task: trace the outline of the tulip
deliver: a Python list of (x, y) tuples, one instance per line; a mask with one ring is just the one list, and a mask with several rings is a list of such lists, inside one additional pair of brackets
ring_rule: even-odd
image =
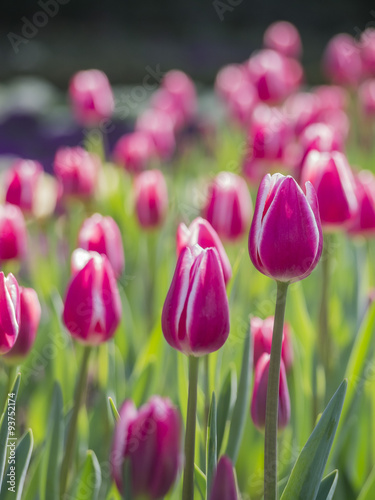
[(155, 109), (148, 109), (137, 118), (136, 125), (136, 131), (148, 134), (153, 140), (156, 153), (160, 159), (166, 160), (172, 156), (176, 146), (175, 142), (174, 125), (173, 120), (166, 112)]
[(217, 233), (208, 221), (198, 216), (188, 227), (182, 222), (178, 227), (176, 238), (177, 238), (177, 255), (180, 255), (181, 251), (187, 246), (192, 247), (197, 244), (202, 248), (209, 248), (211, 247), (216, 248), (222, 268), (225, 282), (227, 284), (232, 275), (232, 269), (228, 257)]
[(168, 204), (168, 193), (166, 183), (163, 175), (160, 170), (148, 170), (141, 173), (135, 178), (134, 185), (135, 208), (139, 224), (144, 228), (152, 228), (160, 226), (163, 222), (166, 215)]
[(341, 138), (332, 127), (324, 123), (314, 123), (306, 128), (299, 138), (305, 157), (311, 150), (315, 150), (322, 152), (342, 151), (343, 149)]
[(112, 116), (114, 109), (114, 100), (111, 87), (107, 77), (102, 71), (96, 70), (87, 70), (76, 73), (71, 80), (69, 87), (69, 94), (74, 115), (77, 121), (84, 126), (98, 126), (102, 120), (106, 120)]
[(95, 154), (89, 153), (80, 147), (70, 148), (66, 147), (58, 150), (55, 156), (54, 163), (54, 172), (57, 178), (61, 183), (64, 195), (90, 196), (95, 192), (100, 164), (99, 158)]
[(209, 188), (208, 198), (205, 206), (203, 210), (203, 215), (223, 239), (231, 240), (235, 240), (241, 237), (247, 231), (252, 211), (252, 203), (246, 182), (239, 176), (230, 172), (221, 172), (216, 177)]
[(10, 169), (8, 170), (5, 181), (6, 187), (5, 202), (18, 206), (22, 211), (29, 212), (33, 211), (35, 193), (37, 189), (37, 185), (43, 170), (42, 165), (38, 162), (31, 160), (17, 160), (12, 165)]
[(362, 111), (365, 116), (369, 117), (374, 118), (375, 114), (375, 79), (370, 79), (372, 80), (367, 80), (361, 84), (358, 90), (359, 103)]
[(247, 71), (244, 65), (235, 64), (231, 64), (224, 67), (219, 71), (216, 77), (215, 86), (215, 90), (220, 98), (227, 102), (231, 95), (237, 93), (241, 88), (250, 83), (248, 78)]
[(362, 33), (360, 39), (360, 47), (361, 59), (365, 75), (371, 77), (375, 77), (375, 28), (366, 28)]
[(27, 248), (27, 232), (24, 217), (19, 207), (11, 204), (0, 205), (0, 261), (5, 261), (13, 259), (21, 259), (25, 256)]
[[(251, 333), (253, 340), (253, 368), (255, 368), (259, 360), (264, 353), (270, 354), (271, 350), (274, 324), (274, 317), (269, 317), (264, 320), (254, 316), (251, 320)], [(282, 360), (283, 360), (286, 372), (287, 372), (291, 369), (293, 362), (293, 351), (292, 346), (289, 326), (285, 323), (283, 328), (282, 351)]]
[(195, 245), (191, 248), (187, 247), (181, 251), (171, 285), (164, 304), (162, 315), (162, 330), (167, 341), (171, 346), (187, 355), (200, 356), (216, 351), (226, 342), (229, 332), (229, 308), (225, 288), (223, 272), (218, 253), (215, 248), (202, 249), (199, 245)]
[(26, 288), (20, 287), (20, 310), (19, 333), (17, 339), (9, 352), (4, 357), (6, 361), (15, 364), (20, 363), (27, 355), (30, 351), (34, 343), (39, 325), (41, 314), (41, 308), (37, 294), (32, 288)]
[(124, 251), (120, 231), (115, 221), (109, 216), (105, 217), (99, 214), (95, 214), (85, 220), (79, 232), (78, 241), (78, 246), (84, 250), (93, 251), (106, 255), (116, 276), (119, 276), (124, 270), (125, 264)]
[(294, 133), (298, 136), (303, 132), (306, 127), (317, 121), (320, 110), (320, 102), (318, 97), (312, 93), (304, 92), (300, 92), (290, 96), (285, 102), (282, 109), (283, 114), (287, 119)]
[(97, 345), (110, 339), (113, 335), (120, 321), (121, 315), (121, 302), (113, 270), (106, 256), (93, 252), (77, 249), (72, 253), (72, 267), (74, 274), (68, 286), (64, 303), (63, 318), (65, 325), (73, 337), (86, 345)]
[(171, 70), (165, 74), (161, 85), (162, 89), (166, 90), (173, 99), (177, 108), (179, 109), (183, 119), (183, 123), (186, 124), (190, 121), (196, 112), (197, 104), (197, 97), (194, 83), (193, 82), (190, 77), (183, 72), (178, 70)]
[(0, 342), (0, 354), (4, 354), (11, 350), (15, 344), (19, 334), (20, 314), (20, 293), (19, 286), (15, 278), (11, 273), (6, 278), (3, 272), (0, 272)]
[(180, 104), (171, 93), (167, 90), (163, 88), (159, 88), (152, 96), (150, 102), (151, 108), (155, 110), (163, 113), (169, 116), (170, 120), (172, 121), (174, 133), (178, 131), (184, 127), (186, 120), (185, 114), (183, 109)]
[(138, 410), (131, 400), (126, 400), (119, 411), (120, 417), (116, 425), (110, 459), (111, 467), (111, 472), (119, 491), (123, 493), (126, 487), (123, 476), (124, 468), (124, 461), (128, 459), (131, 483), (127, 487), (131, 490), (132, 498), (146, 498), (152, 500), (163, 498), (173, 486), (181, 466), (182, 456), (180, 447), (181, 437), (181, 420), (177, 410), (168, 399), (164, 399), (158, 396), (154, 396)]
[(314, 187), (316, 191), (319, 203), (319, 211), (322, 224), (326, 229), (334, 229), (347, 224), (357, 211), (358, 206), (355, 195), (355, 181), (350, 167), (346, 158), (342, 153), (335, 151), (330, 153), (326, 152), (319, 152), (315, 150), (308, 154), (302, 167), (301, 182), (310, 181)]
[[(270, 361), (270, 354), (264, 353), (260, 358), (255, 368), (255, 373), (253, 390), (251, 404), (251, 417), (255, 426), (259, 429), (263, 429), (265, 425), (266, 415), (266, 403)], [(281, 429), (285, 428), (288, 424), (290, 419), (290, 400), (286, 376), (285, 369), (283, 361), (281, 361), (280, 370), (278, 409), (278, 428)]]
[(355, 191), (359, 208), (355, 217), (350, 221), (349, 232), (354, 235), (371, 236), (375, 235), (375, 177), (373, 173), (369, 171), (361, 171), (355, 176), (356, 186)]
[(231, 93), (228, 98), (227, 106), (229, 115), (233, 121), (237, 123), (241, 126), (245, 126), (249, 123), (253, 113), (255, 107), (258, 102), (257, 92), (252, 85), (248, 82), (247, 82), (236, 91)]
[(132, 132), (134, 133), (127, 134), (121, 137), (116, 143), (113, 154), (115, 162), (124, 168), (130, 173), (138, 173), (146, 169), (149, 164), (155, 157), (155, 147), (152, 138), (148, 133), (140, 132)]
[(213, 482), (209, 500), (238, 500), (237, 492), (236, 483), (233, 470), (233, 466), (230, 460), (227, 456), (223, 455), (220, 459), (217, 465), (215, 476)]
[(316, 193), (311, 183), (306, 182), (306, 196), (292, 177), (279, 174), (272, 175), (267, 174), (263, 179), (260, 185), (257, 197), (254, 215), (249, 237), (249, 253), (254, 266), (262, 273), (278, 281), (287, 283), (300, 280), (308, 276), (316, 266), (321, 255), (323, 239)]
[(272, 49), (287, 57), (292, 57), (296, 58), (300, 57), (302, 50), (302, 46), (300, 37), (298, 31), (294, 25), (285, 21), (279, 21), (270, 25), (265, 32), (263, 40), (266, 48)]
[(318, 97), (321, 110), (341, 110), (345, 111), (348, 105), (349, 99), (349, 95), (347, 90), (342, 87), (333, 85), (322, 85), (314, 88), (314, 93)]
[(331, 39), (326, 48), (323, 60), (323, 64), (325, 72), (328, 77), (334, 84), (348, 86), (355, 86), (359, 81), (362, 76), (362, 63), (359, 48), (354, 38), (347, 34), (338, 34)]

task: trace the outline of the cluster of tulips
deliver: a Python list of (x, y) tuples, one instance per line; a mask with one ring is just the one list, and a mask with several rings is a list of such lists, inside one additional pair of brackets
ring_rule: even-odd
[[(61, 315), (64, 327), (83, 350), (73, 403), (65, 430), (58, 472), (51, 491), (44, 498), (173, 499), (177, 493), (185, 500), (193, 500), (199, 494), (208, 500), (235, 500), (241, 498), (235, 469), (247, 416), (264, 436), (264, 500), (279, 499), (277, 442), (278, 432), (290, 426), (292, 406), (287, 380), (294, 364), (293, 331), (284, 320), (288, 286), (308, 277), (322, 258), (317, 354), (312, 385), (319, 382), (319, 372), (329, 381), (332, 369), (328, 298), (332, 256), (330, 244), (337, 233), (368, 239), (375, 234), (375, 178), (373, 173), (350, 166), (346, 150), (352, 141), (370, 156), (372, 144), (368, 137), (375, 121), (375, 30), (367, 29), (358, 41), (345, 34), (335, 36), (328, 44), (322, 63), (330, 84), (306, 90), (301, 62), (302, 43), (296, 27), (284, 21), (271, 25), (264, 34), (264, 47), (242, 64), (231, 64), (220, 70), (214, 87), (235, 132), (242, 136), (245, 145), (235, 167), (217, 173), (208, 182), (196, 218), (175, 220), (169, 211), (175, 164), (184, 160), (183, 144), (187, 129), (199, 126), (197, 92), (193, 81), (183, 72), (174, 70), (165, 74), (159, 89), (152, 94), (148, 107), (137, 119), (133, 131), (119, 138), (112, 151), (65, 147), (56, 152), (51, 176), (37, 160), (18, 159), (9, 166), (3, 177), (3, 203), (0, 207), (0, 261), (18, 275), (0, 273), (0, 358), (9, 376), (8, 393), (17, 393), (20, 378), (13, 378), (32, 350), (43, 313), (36, 290), (17, 283), (32, 284), (28, 226), (37, 223), (39, 251), (51, 252), (51, 245), (42, 238), (48, 224), (63, 226), (56, 232), (61, 253), (70, 260), (70, 278), (65, 291)], [(85, 463), (96, 481), (82, 475), (80, 484), (90, 493), (74, 490), (75, 459), (80, 441), (80, 416), (85, 406), (90, 363), (95, 354), (95, 372), (103, 370), (96, 349), (113, 339), (123, 319), (122, 281), (125, 274), (124, 230), (106, 211), (120, 176), (131, 180), (129, 192), (119, 194), (131, 200), (139, 231), (164, 238), (163, 228), (167, 222), (173, 227), (177, 258), (173, 276), (167, 277), (169, 289), (156, 320), (151, 311), (150, 339), (155, 320), (170, 347), (188, 358), (188, 372), (185, 440), (181, 411), (171, 397), (153, 395), (139, 407), (128, 397), (118, 409), (110, 397), (114, 428), (108, 460), (110, 475), (118, 489), (102, 493), (100, 468), (92, 451)], [(229, 257), (228, 248), (240, 250), (247, 235), (249, 256), (255, 269), (276, 282), (275, 315), (263, 318), (252, 315), (243, 348), (243, 361), (237, 399), (230, 413), (230, 393), (216, 402), (214, 381), (209, 381), (211, 355), (222, 349), (230, 334), (231, 291), (239, 271)], [(332, 499), (338, 474), (322, 479), (344, 400), (346, 386), (344, 381), (325, 409), (318, 397), (313, 401), (313, 423), (319, 422), (298, 458), (283, 490), (282, 499)], [(74, 74), (68, 89), (73, 114), (78, 123), (90, 131), (101, 130), (116, 112), (116, 101), (106, 75), (96, 69)], [(6, 498), (6, 420), (6, 410), (0, 428), (0, 498)], [(65, 239), (74, 225), (77, 203), (86, 216), (73, 238), (75, 249), (67, 256)], [(19, 451), (17, 498), (21, 497), (31, 453), (25, 461)], [(202, 428), (207, 443), (204, 463), (197, 464), (196, 434)], [(202, 373), (206, 384), (204, 415), (196, 415)], [(150, 287), (155, 288), (152, 276), (144, 276)], [(257, 190), (254, 211), (250, 192)], [(127, 366), (120, 376), (126, 381)], [(28, 499), (43, 498), (29, 493)], [(144, 300), (155, 300), (151, 292)], [(352, 113), (358, 126), (353, 129)], [(182, 486), (175, 486), (182, 475)]]

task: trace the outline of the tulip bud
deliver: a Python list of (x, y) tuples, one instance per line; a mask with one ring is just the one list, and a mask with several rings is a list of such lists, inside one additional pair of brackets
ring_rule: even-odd
[(222, 172), (218, 174), (209, 188), (208, 197), (206, 204), (203, 210), (203, 215), (210, 223), (222, 239), (233, 240), (240, 238), (247, 231), (251, 216), (252, 210), (252, 204), (249, 192), (245, 180), (237, 175), (230, 172)]
[(12, 348), (4, 357), (5, 360), (10, 363), (17, 364), (21, 362), (29, 353), (34, 343), (39, 325), (41, 314), (41, 308), (37, 294), (34, 289), (20, 287), (20, 312), (19, 333), (16, 341)]
[(136, 122), (136, 131), (148, 134), (152, 138), (157, 156), (164, 160), (171, 157), (175, 149), (176, 144), (175, 143), (174, 126), (172, 118), (165, 112), (155, 109), (148, 109), (139, 116)]
[(230, 460), (227, 456), (223, 455), (218, 462), (215, 475), (213, 481), (210, 495), (208, 500), (238, 500), (237, 492), (236, 483), (233, 470), (233, 466)]
[(4, 261), (14, 259), (22, 259), (25, 255), (27, 247), (27, 235), (25, 222), (23, 214), (18, 206), (7, 204), (0, 206), (0, 261)]
[(285, 21), (279, 21), (270, 25), (265, 32), (263, 40), (266, 48), (272, 49), (287, 57), (292, 57), (296, 58), (300, 57), (302, 50), (302, 46), (300, 37), (298, 31), (294, 25)]
[(209, 248), (211, 247), (216, 248), (222, 268), (225, 282), (227, 284), (232, 275), (231, 266), (228, 257), (217, 233), (208, 221), (198, 216), (188, 227), (183, 223), (179, 225), (176, 236), (177, 240), (177, 255), (180, 255), (181, 251), (187, 246), (192, 247), (197, 244), (202, 248)]
[(190, 121), (196, 112), (197, 104), (197, 99), (195, 86), (190, 77), (183, 72), (178, 70), (171, 70), (165, 74), (161, 84), (163, 89), (166, 90), (173, 99), (183, 118), (183, 123), (186, 124)]
[(305, 154), (305, 156), (312, 150), (316, 150), (321, 152), (342, 151), (343, 145), (340, 137), (332, 127), (324, 123), (315, 123), (308, 126), (300, 136), (300, 143)]
[(349, 228), (349, 232), (354, 235), (371, 236), (375, 235), (375, 177), (372, 172), (364, 170), (358, 173), (355, 179), (356, 184), (355, 191), (359, 208), (354, 218), (350, 221)]
[(179, 131), (185, 124), (185, 115), (183, 110), (172, 94), (164, 88), (159, 88), (152, 96), (150, 102), (151, 108), (157, 111), (164, 113), (169, 116), (173, 124), (173, 128), (174, 132)]
[(226, 295), (224, 277), (218, 254), (215, 248), (202, 249), (198, 244), (191, 248), (187, 246), (180, 254), (172, 282), (165, 301), (162, 313), (162, 330), (167, 341), (171, 346), (187, 355), (201, 356), (218, 350), (225, 342), (229, 334), (229, 311), (228, 300)]
[(88, 252), (78, 248), (72, 255), (72, 269), (74, 274), (67, 289), (64, 306), (63, 317), (64, 322), (71, 335), (84, 344), (96, 345), (109, 340), (113, 335), (121, 319), (121, 302), (113, 270), (106, 256), (93, 252)]
[(368, 117), (375, 118), (375, 79), (370, 79), (372, 80), (367, 80), (361, 84), (358, 90), (359, 103), (363, 114)]
[(26, 212), (30, 212), (33, 210), (34, 202), (34, 196), (37, 189), (38, 181), (43, 171), (42, 165), (38, 162), (30, 160), (16, 160), (7, 172), (5, 181), (6, 187), (5, 202), (18, 206), (22, 210)]
[(231, 64), (222, 68), (218, 73), (216, 77), (215, 84), (215, 90), (219, 97), (226, 102), (230, 99), (230, 96), (238, 91), (247, 84), (251, 84), (248, 79), (247, 71), (244, 65), (235, 64)]
[(375, 77), (375, 30), (372, 26), (372, 28), (368, 28), (363, 31), (360, 38), (360, 47), (361, 59), (365, 76), (371, 77)]
[(338, 34), (331, 39), (326, 48), (324, 55), (323, 64), (325, 72), (329, 79), (334, 83), (338, 85), (345, 85), (352, 86), (357, 84), (362, 75), (362, 65), (359, 48), (354, 38), (347, 34)]
[(161, 225), (165, 218), (168, 206), (168, 195), (167, 186), (163, 175), (160, 170), (148, 170), (141, 173), (135, 178), (134, 185), (135, 207), (138, 220), (140, 225), (144, 228), (153, 228)]
[(95, 191), (100, 164), (99, 158), (95, 154), (89, 153), (80, 147), (70, 148), (60, 148), (56, 153), (54, 161), (54, 172), (61, 184), (63, 188), (64, 195), (69, 195), (88, 196), (92, 195)]
[(102, 71), (96, 70), (87, 70), (76, 73), (71, 80), (69, 87), (69, 93), (74, 115), (77, 121), (84, 126), (98, 126), (102, 120), (106, 120), (112, 116), (114, 109), (114, 100), (111, 87), (107, 77)]
[(13, 348), (19, 334), (20, 312), (20, 296), (19, 285), (14, 277), (11, 273), (5, 278), (4, 272), (0, 272), (0, 342), (0, 354), (5, 354)]
[(308, 276), (315, 267), (321, 256), (323, 240), (316, 193), (310, 182), (306, 183), (306, 196), (292, 177), (279, 174), (267, 175), (263, 178), (258, 191), (254, 215), (249, 236), (249, 249), (250, 257), (255, 267), (264, 274), (278, 281), (285, 282), (292, 282), (300, 280)]
[(314, 94), (318, 97), (321, 110), (340, 110), (345, 111), (348, 105), (349, 99), (349, 95), (347, 90), (340, 86), (330, 85), (322, 85), (314, 88)]
[(337, 228), (347, 223), (356, 213), (358, 206), (354, 191), (355, 187), (355, 181), (350, 167), (346, 158), (342, 153), (335, 151), (330, 153), (326, 152), (320, 152), (313, 150), (307, 156), (302, 167), (301, 182), (304, 183), (309, 180), (315, 188), (319, 203), (319, 211), (322, 224), (324, 228), (331, 229)]
[(116, 424), (110, 460), (112, 475), (120, 492), (124, 492), (126, 487), (123, 476), (124, 466), (124, 461), (129, 459), (131, 487), (132, 498), (146, 498), (152, 500), (156, 500), (164, 497), (172, 487), (179, 472), (182, 460), (181, 447), (181, 420), (177, 410), (168, 399), (164, 399), (158, 396), (154, 396), (138, 410), (130, 399), (125, 401), (120, 410), (120, 418)]
[(125, 265), (124, 252), (120, 231), (115, 221), (109, 216), (105, 217), (100, 214), (95, 214), (85, 220), (80, 230), (78, 238), (78, 246), (84, 250), (93, 251), (106, 255), (116, 276), (119, 276), (124, 270)]
[(227, 105), (230, 118), (235, 122), (244, 127), (247, 126), (250, 121), (255, 107), (258, 102), (257, 92), (256, 91), (250, 82), (247, 82), (237, 90), (229, 94)]
[(283, 114), (288, 120), (295, 135), (299, 136), (304, 130), (308, 126), (317, 121), (320, 110), (320, 102), (318, 97), (312, 93), (304, 92), (299, 92), (290, 96), (285, 102), (282, 109)]
[[(263, 354), (266, 353), (270, 354), (271, 352), (273, 333), (274, 321), (274, 317), (269, 317), (264, 320), (254, 316), (251, 320), (251, 334), (253, 338), (253, 368), (255, 369), (258, 361)], [(288, 324), (284, 324), (283, 330), (282, 349), (282, 359), (287, 372), (291, 369), (293, 362), (293, 352), (290, 331)]]
[(131, 173), (138, 173), (145, 170), (155, 156), (155, 147), (152, 138), (148, 133), (140, 132), (135, 132), (122, 136), (116, 143), (113, 154), (115, 162), (120, 165), (126, 170)]
[[(253, 390), (251, 404), (251, 417), (255, 426), (259, 429), (265, 428), (266, 405), (270, 359), (270, 354), (264, 353), (259, 360), (255, 368), (255, 373)], [(288, 425), (290, 418), (290, 400), (286, 376), (284, 364), (281, 359), (280, 371), (279, 390), (278, 421), (278, 428), (282, 429)]]

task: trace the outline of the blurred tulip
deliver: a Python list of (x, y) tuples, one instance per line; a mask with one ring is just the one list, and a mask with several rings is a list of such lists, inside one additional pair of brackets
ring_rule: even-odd
[(20, 312), (20, 293), (19, 286), (15, 278), (11, 273), (6, 278), (3, 272), (0, 272), (0, 342), (0, 354), (5, 354), (13, 348), (19, 334)]
[(375, 117), (375, 79), (370, 79), (372, 80), (367, 80), (361, 84), (358, 90), (358, 94), (359, 102), (361, 110), (365, 116), (373, 118)]
[(306, 158), (302, 167), (301, 180), (303, 184), (308, 181), (314, 186), (319, 203), (319, 210), (322, 226), (326, 229), (332, 228), (337, 228), (346, 224), (353, 218), (357, 210), (358, 206), (355, 194), (355, 182), (351, 169), (345, 156), (341, 153), (336, 151), (332, 152), (319, 152), (315, 150), (309, 153)]
[(372, 28), (368, 28), (363, 31), (360, 38), (360, 46), (361, 58), (363, 66), (364, 75), (370, 77), (375, 77), (375, 30), (372, 26)]
[[(266, 353), (270, 354), (271, 350), (274, 324), (274, 316), (263, 319), (256, 317), (251, 317), (251, 333), (253, 340), (253, 368), (255, 369), (258, 361), (263, 354)], [(283, 328), (282, 351), (282, 359), (287, 373), (291, 369), (293, 362), (293, 351), (289, 326), (285, 323)]]
[(72, 255), (72, 269), (74, 274), (68, 286), (64, 303), (63, 320), (71, 335), (82, 343), (90, 345), (97, 345), (108, 340), (113, 336), (121, 318), (121, 302), (113, 270), (106, 256), (93, 252), (89, 252), (82, 249), (76, 249)]
[(32, 212), (34, 207), (35, 196), (37, 189), (38, 182), (43, 172), (43, 167), (39, 162), (31, 160), (24, 160), (20, 159), (15, 161), (7, 172), (5, 180), (5, 192), (6, 190), (5, 199), (6, 202), (17, 206), (24, 212)]
[(249, 79), (248, 81), (247, 71), (244, 65), (235, 64), (231, 64), (224, 67), (219, 71), (216, 77), (215, 84), (215, 90), (218, 96), (225, 101), (228, 101), (231, 95), (236, 93), (247, 84), (250, 84)]
[(175, 132), (179, 131), (186, 123), (186, 117), (184, 112), (182, 108), (171, 93), (167, 90), (163, 88), (159, 88), (157, 91), (152, 94), (150, 102), (151, 108), (161, 112), (169, 116), (173, 124), (173, 128)]
[(177, 240), (177, 255), (180, 255), (181, 251), (187, 246), (192, 247), (196, 244), (203, 248), (209, 248), (211, 247), (216, 248), (222, 267), (225, 283), (227, 284), (232, 275), (232, 269), (228, 257), (217, 233), (208, 221), (198, 216), (188, 227), (182, 222), (178, 227), (176, 238)]
[(125, 264), (124, 252), (120, 230), (112, 217), (107, 216), (105, 217), (97, 213), (85, 220), (79, 232), (78, 239), (78, 246), (85, 250), (98, 252), (100, 254), (106, 255), (116, 276), (121, 275), (124, 270)]
[(270, 25), (265, 32), (263, 40), (264, 42), (264, 46), (274, 50), (285, 56), (297, 58), (301, 56), (302, 48), (301, 40), (298, 31), (294, 25), (289, 22), (283, 21), (279, 21)]
[(155, 157), (156, 153), (153, 140), (150, 134), (142, 132), (135, 132), (125, 135), (120, 138), (115, 145), (113, 155), (115, 162), (131, 173), (138, 173), (146, 169), (150, 163)]
[(305, 156), (312, 150), (316, 150), (320, 152), (342, 151), (343, 147), (340, 135), (330, 126), (323, 123), (313, 123), (304, 130), (299, 139)]
[(26, 288), (20, 287), (20, 310), (19, 333), (16, 341), (11, 349), (4, 357), (8, 363), (19, 364), (29, 353), (34, 343), (39, 325), (41, 314), (41, 308), (37, 294), (32, 288)]
[(350, 128), (350, 121), (348, 116), (346, 112), (340, 109), (327, 109), (325, 110), (321, 110), (318, 118), (319, 122), (324, 123), (329, 126), (335, 131), (336, 137), (339, 141), (340, 146), (340, 150), (343, 150), (346, 142), (349, 136)]
[(136, 125), (136, 131), (148, 134), (152, 139), (154, 143), (156, 153), (162, 160), (169, 159), (172, 155), (176, 146), (175, 141), (174, 126), (173, 119), (165, 112), (155, 109), (148, 109), (137, 118)]
[(348, 107), (349, 97), (348, 91), (344, 88), (340, 86), (332, 85), (322, 85), (314, 88), (313, 93), (318, 97), (321, 110), (344, 110)]
[(191, 120), (195, 113), (197, 108), (197, 97), (194, 83), (188, 75), (179, 70), (171, 70), (166, 73), (162, 81), (161, 87), (168, 92), (173, 99), (176, 105), (180, 110), (185, 125)]
[(314, 188), (309, 182), (305, 184), (306, 196), (292, 177), (279, 174), (272, 175), (267, 174), (261, 182), (257, 196), (254, 214), (249, 237), (249, 253), (254, 266), (262, 273), (280, 282), (294, 282), (305, 278), (313, 271), (321, 256), (323, 240), (319, 214), (318, 201)]
[(357, 85), (362, 76), (362, 63), (359, 48), (355, 39), (348, 34), (342, 33), (333, 37), (328, 44), (325, 51), (323, 61), (324, 70), (329, 79), (335, 84), (340, 85), (354, 86)]
[(80, 71), (73, 76), (70, 82), (69, 89), (69, 94), (73, 112), (77, 121), (84, 126), (98, 126), (102, 120), (106, 120), (112, 116), (114, 109), (114, 100), (112, 90), (110, 84), (106, 75), (100, 70), (91, 70)]
[(163, 222), (165, 218), (168, 206), (168, 194), (167, 187), (164, 176), (160, 170), (148, 170), (141, 173), (135, 178), (134, 185), (135, 207), (139, 224), (144, 228), (152, 228), (160, 226)]
[(354, 235), (371, 236), (375, 236), (375, 177), (372, 172), (364, 170), (358, 173), (355, 178), (356, 185), (355, 190), (359, 208), (355, 217), (350, 221), (349, 228), (349, 232)]
[[(269, 371), (270, 359), (270, 354), (264, 353), (260, 358), (255, 368), (254, 383), (251, 404), (251, 417), (255, 426), (261, 430), (265, 428), (266, 408), (266, 403)], [(284, 364), (281, 359), (280, 372), (278, 410), (278, 428), (281, 429), (285, 428), (288, 424), (290, 419), (290, 400), (286, 376)]]
[(197, 244), (192, 247), (187, 247), (181, 251), (171, 285), (164, 304), (162, 315), (162, 328), (164, 336), (171, 346), (187, 355), (200, 356), (216, 351), (226, 342), (229, 332), (229, 308), (225, 288), (223, 272), (217, 250), (213, 248), (203, 249)]
[(25, 256), (27, 248), (27, 232), (24, 217), (19, 207), (11, 204), (4, 205), (0, 205), (0, 261), (4, 261), (14, 259), (21, 259)]
[(126, 400), (119, 411), (120, 418), (116, 424), (110, 460), (112, 475), (120, 492), (124, 492), (126, 486), (124, 482), (124, 461), (129, 459), (129, 464), (131, 483), (128, 487), (134, 499), (143, 498), (154, 500), (164, 498), (175, 482), (180, 469), (182, 460), (181, 445), (181, 423), (180, 416), (177, 410), (171, 403), (169, 399), (164, 399), (158, 396), (153, 396), (147, 403), (137, 410), (132, 400)]
[(286, 100), (283, 106), (282, 111), (289, 123), (296, 136), (299, 136), (307, 126), (317, 121), (318, 115), (321, 109), (319, 99), (316, 95), (306, 92), (300, 92), (292, 95)]
[(222, 239), (233, 240), (240, 238), (247, 231), (251, 216), (252, 210), (252, 205), (249, 191), (245, 180), (237, 175), (230, 172), (221, 172), (215, 178), (209, 188), (208, 196), (206, 204), (203, 210), (203, 215), (210, 223)]
[(236, 483), (233, 470), (233, 466), (230, 460), (227, 456), (223, 455), (219, 460), (217, 466), (215, 474), (213, 481), (210, 495), (208, 500), (238, 500), (237, 492)]
[(249, 123), (253, 113), (255, 107), (258, 102), (258, 98), (257, 93), (253, 86), (247, 81), (245, 84), (235, 91), (229, 94), (227, 102), (227, 106), (229, 115), (232, 120), (237, 123), (241, 126), (245, 127)]

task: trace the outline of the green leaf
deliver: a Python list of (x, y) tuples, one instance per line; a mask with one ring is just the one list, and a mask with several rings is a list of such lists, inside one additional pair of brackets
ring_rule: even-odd
[(96, 456), (92, 450), (88, 450), (84, 464), (78, 477), (74, 482), (75, 486), (71, 498), (83, 500), (97, 500), (98, 497), (102, 479), (100, 466)]
[(359, 495), (357, 500), (373, 500), (375, 497), (375, 467), (374, 467), (370, 475), (364, 485)]
[(328, 404), (319, 421), (297, 459), (292, 471), (285, 489), (280, 500), (315, 500), (326, 464), (341, 414), (347, 387), (347, 381), (344, 380)]
[(112, 398), (110, 397), (109, 396), (108, 400), (112, 414), (116, 422), (121, 419), (118, 411)]
[(338, 478), (338, 470), (334, 470), (328, 475), (323, 479), (320, 485), (316, 500), (332, 500), (334, 495), (337, 484)]
[(250, 400), (250, 391), (252, 372), (252, 361), (253, 357), (252, 352), (252, 343), (249, 331), (245, 339), (241, 371), (237, 396), (236, 402), (234, 408), (230, 426), (229, 436), (226, 454), (231, 460), (234, 467), (237, 460), (249, 406)]
[(208, 498), (210, 492), (212, 480), (215, 473), (217, 461), (217, 414), (215, 393), (213, 391), (211, 402), (208, 420), (207, 436), (206, 455), (206, 475), (207, 479), (206, 486), (206, 498)]
[(219, 456), (224, 435), (227, 421), (231, 412), (234, 402), (236, 395), (237, 389), (237, 385), (236, 372), (234, 367), (231, 367), (224, 381), (220, 394), (218, 401), (217, 410), (217, 457)]
[(206, 484), (206, 477), (205, 475), (199, 467), (195, 464), (194, 463), (195, 474), (194, 472), (195, 485), (199, 492), (203, 500), (204, 498), (205, 500)]
[(155, 360), (152, 360), (143, 370), (136, 381), (133, 388), (132, 394), (132, 398), (136, 406), (138, 407), (144, 403), (146, 398), (152, 381), (154, 377), (155, 369)]
[[(19, 442), (16, 448), (15, 453), (14, 463), (9, 463), (6, 475), (5, 484), (6, 487), (2, 488), (0, 495), (0, 500), (21, 500), (22, 496), (22, 493), (31, 456), (33, 447), (33, 437), (31, 429), (29, 429)], [(14, 485), (7, 482), (11, 479), (13, 470), (15, 473)]]

